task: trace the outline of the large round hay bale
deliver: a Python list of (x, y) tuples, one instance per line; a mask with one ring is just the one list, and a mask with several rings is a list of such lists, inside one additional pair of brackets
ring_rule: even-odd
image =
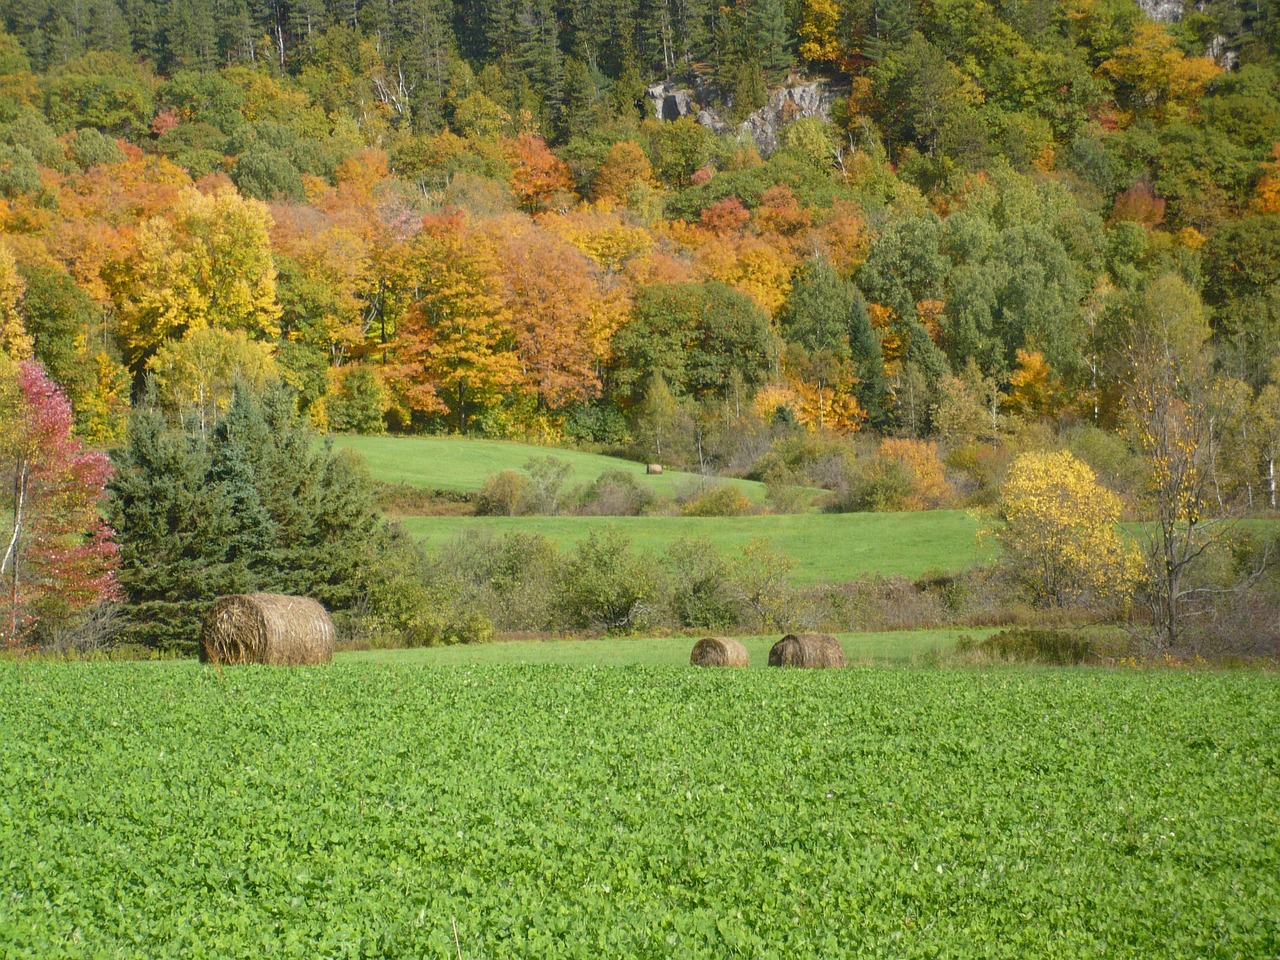
[(214, 603), (203, 618), (199, 653), (200, 661), (215, 664), (242, 664), (297, 665), (327, 663), (332, 660), (336, 637), (332, 621), (322, 605), (311, 598), (272, 594), (257, 593), (224, 597)]
[(661, 475), (663, 472), (663, 465), (656, 463), (648, 463), (646, 466), (646, 473), (649, 475)]
[(693, 647), (690, 658), (691, 666), (746, 668), (749, 664), (749, 655), (743, 644), (738, 639), (722, 637), (710, 637), (699, 640)]
[(839, 669), (845, 666), (844, 651), (838, 640), (830, 634), (816, 633), (786, 635), (770, 649), (768, 663), (770, 667), (782, 666), (815, 669)]

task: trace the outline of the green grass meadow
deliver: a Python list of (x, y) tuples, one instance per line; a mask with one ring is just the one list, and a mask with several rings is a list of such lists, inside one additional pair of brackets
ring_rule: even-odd
[(979, 539), (980, 519), (964, 510), (905, 513), (806, 514), (719, 518), (669, 517), (405, 517), (401, 523), (431, 551), (458, 537), (523, 531), (543, 534), (566, 550), (594, 530), (613, 527), (629, 538), (637, 548), (658, 552), (679, 538), (706, 538), (731, 557), (754, 539), (765, 539), (772, 548), (798, 561), (792, 579), (801, 584), (846, 582), (866, 573), (917, 577), (929, 572), (958, 572), (995, 557), (996, 545)]
[(1081, 958), (1257, 960), (1280, 955), (1280, 686), (1265, 672), (983, 669), (710, 670), (685, 667), (361, 662), (346, 658), (323, 668), (207, 668), (195, 663), (0, 663), (0, 955), (6, 958), (474, 958), (751, 960)]
[[(468, 493), (479, 492), (486, 478), (503, 470), (521, 470), (530, 458), (555, 457), (571, 467), (565, 487), (589, 484), (607, 470), (623, 471), (635, 477), (640, 484), (660, 496), (668, 498), (704, 480), (699, 475), (670, 470), (655, 476), (646, 475), (646, 465), (627, 460), (564, 449), (515, 443), (448, 436), (430, 437), (403, 437), (338, 435), (333, 438), (336, 448), (354, 450), (364, 457), (374, 478), (385, 483), (406, 484), (424, 489)], [(766, 494), (764, 484), (734, 479), (722, 481), (740, 490), (754, 502), (763, 502)]]
[[(620, 517), (540, 516), (513, 517), (411, 516), (400, 518), (404, 527), (433, 551), (460, 537), (521, 531), (543, 534), (563, 549), (570, 549), (594, 530), (613, 527), (629, 538), (637, 549), (660, 552), (679, 538), (706, 538), (725, 554), (734, 555), (754, 539), (765, 539), (773, 549), (798, 561), (792, 578), (799, 584), (842, 583), (868, 573), (917, 577), (930, 572), (958, 572), (995, 556), (995, 545), (978, 541), (979, 520), (970, 512), (955, 510), (896, 514), (796, 514), (722, 518), (666, 516)], [(567, 486), (589, 483), (608, 470), (624, 470), (661, 497), (670, 497), (702, 479), (696, 475), (671, 471), (648, 477), (643, 465), (626, 460), (547, 447), (450, 437), (385, 437), (337, 436), (335, 445), (359, 452), (367, 461), (372, 477), (382, 482), (465, 493), (478, 491), (487, 477), (504, 469), (520, 469), (530, 457), (556, 456), (571, 466)], [(725, 480), (759, 503), (765, 499), (765, 486), (751, 481)]]

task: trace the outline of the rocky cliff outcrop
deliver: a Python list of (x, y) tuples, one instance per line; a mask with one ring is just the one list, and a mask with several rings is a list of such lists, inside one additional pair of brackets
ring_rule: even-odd
[[(737, 129), (738, 133), (752, 138), (763, 156), (767, 157), (777, 149), (780, 131), (787, 123), (800, 118), (817, 117), (828, 121), (834, 96), (823, 81), (792, 84), (772, 91), (765, 105), (750, 115)], [(691, 89), (659, 82), (647, 88), (647, 98), (657, 119), (672, 121), (687, 116), (694, 116), (698, 122), (720, 134), (734, 132), (732, 128), (711, 105), (711, 90), (701, 86)]]
[(696, 113), (696, 105), (693, 91), (666, 83), (658, 83), (647, 87), (646, 96), (654, 110), (654, 115), (657, 119), (672, 121)]
[(1138, 6), (1150, 19), (1165, 23), (1177, 22), (1181, 20), (1183, 13), (1183, 0), (1137, 0)]
[(740, 130), (754, 139), (761, 154), (766, 157), (777, 149), (779, 132), (787, 123), (801, 118), (816, 117), (828, 121), (834, 97), (821, 81), (782, 87), (772, 92), (766, 105), (749, 116), (741, 125)]

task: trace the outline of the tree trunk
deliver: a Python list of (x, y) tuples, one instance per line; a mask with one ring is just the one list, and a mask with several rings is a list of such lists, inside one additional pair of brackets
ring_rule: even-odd
[(15, 465), (13, 497), (13, 528), (11, 537), (3, 559), (0, 563), (0, 577), (8, 575), (10, 586), (10, 618), (8, 640), (13, 643), (17, 636), (16, 628), (20, 577), (19, 570), (19, 551), (21, 532), (25, 517), (27, 466), (26, 461), (20, 458)]

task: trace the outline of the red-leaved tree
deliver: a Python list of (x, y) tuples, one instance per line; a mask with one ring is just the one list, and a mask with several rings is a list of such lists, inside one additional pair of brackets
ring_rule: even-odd
[[(37, 362), (20, 363), (9, 389), (0, 391), (0, 535), (0, 579), (5, 589), (0, 604), (0, 647), (27, 643), (41, 616), (53, 611), (66, 615), (96, 603), (118, 599), (119, 590), (115, 577), (118, 549), (111, 529), (103, 523), (98, 509), (112, 470), (107, 455), (86, 449), (72, 433), (72, 410), (65, 396)], [(0, 372), (7, 379), (13, 374)]]

